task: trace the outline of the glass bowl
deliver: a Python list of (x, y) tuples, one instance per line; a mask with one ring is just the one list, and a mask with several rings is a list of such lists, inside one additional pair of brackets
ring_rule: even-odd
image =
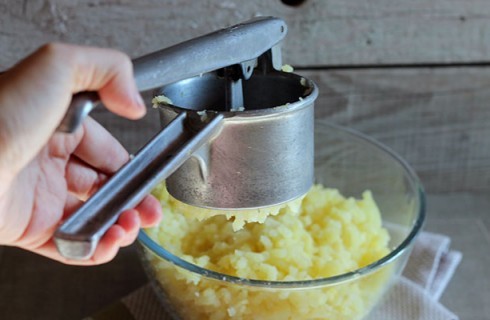
[(315, 181), (327, 187), (338, 189), (344, 196), (360, 198), (365, 190), (370, 190), (380, 211), (383, 226), (389, 233), (389, 254), (359, 269), (330, 277), (300, 281), (265, 281), (236, 277), (206, 269), (185, 260), (162, 247), (144, 231), (140, 232), (141, 254), (143, 264), (165, 308), (174, 319), (317, 319), (342, 320), (365, 319), (386, 293), (405, 265), (416, 237), (421, 230), (425, 216), (425, 195), (419, 180), (407, 163), (388, 148), (361, 133), (319, 120), (315, 124)]

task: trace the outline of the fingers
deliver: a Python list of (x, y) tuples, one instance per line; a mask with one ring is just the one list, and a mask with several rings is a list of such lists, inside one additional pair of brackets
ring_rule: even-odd
[(141, 221), (141, 227), (145, 228), (150, 227), (157, 225), (160, 221), (162, 217), (162, 209), (159, 201), (153, 196), (149, 195), (150, 196), (145, 197), (136, 208), (139, 214)]
[[(49, 43), (40, 48), (3, 75), (2, 80), (7, 79), (6, 84), (10, 86), (13, 97), (22, 98), (27, 105), (16, 103), (34, 111), (40, 107), (57, 111), (58, 122), (64, 114), (71, 95), (81, 91), (98, 91), (103, 103), (108, 109), (117, 114), (132, 119), (136, 119), (141, 117), (147, 112), (134, 80), (132, 62), (127, 55), (117, 50), (56, 43)], [(57, 118), (49, 117), (43, 121), (52, 121)]]
[(65, 177), (67, 184), (68, 191), (79, 199), (85, 201), (108, 180), (107, 174), (100, 173), (75, 157), (71, 157), (66, 166), (65, 173)]
[(129, 160), (129, 154), (124, 148), (109, 132), (93, 119), (87, 118), (84, 124), (84, 131), (85, 133), (74, 152), (76, 156), (94, 168), (107, 174), (111, 174), (118, 170), (119, 168)]
[(122, 227), (126, 233), (125, 238), (120, 246), (125, 246), (129, 245), (135, 241), (142, 226), (144, 228), (154, 226), (160, 222), (162, 215), (162, 210), (160, 204), (156, 198), (150, 195), (144, 198), (140, 204), (135, 209), (126, 211), (121, 214), (118, 220), (118, 225)]
[(82, 200), (86, 200), (107, 181), (108, 177), (114, 173), (129, 160), (129, 155), (122, 145), (104, 128), (89, 116), (83, 124), (83, 134), (79, 140), (78, 146), (73, 150), (73, 154), (68, 161), (65, 170), (65, 175), (68, 190)]
[(128, 210), (122, 213), (119, 218), (117, 223), (125, 232), (125, 238), (121, 241), (120, 245), (124, 247), (129, 245), (133, 243), (136, 239), (140, 228), (141, 222), (138, 211), (131, 209), (133, 210)]
[[(51, 43), (41, 47), (38, 51), (33, 54), (35, 63), (36, 60), (53, 61), (57, 70), (63, 69), (65, 70), (57, 72), (66, 76), (68, 72), (68, 84), (71, 95), (81, 91), (98, 91), (102, 101), (108, 109), (117, 114), (130, 119), (137, 119), (142, 117), (147, 112), (143, 101), (137, 89), (133, 74), (133, 70), (131, 61), (127, 55), (119, 51), (111, 49), (89, 47), (55, 43)], [(54, 73), (54, 79), (47, 79), (47, 81), (53, 80), (56, 85), (59, 80)]]
[(93, 256), (87, 260), (78, 260), (68, 259), (62, 256), (58, 251), (53, 239), (51, 239), (40, 247), (34, 248), (23, 248), (28, 250), (65, 264), (72, 265), (86, 266), (103, 264), (112, 260), (117, 253), (124, 238), (125, 232), (119, 225), (115, 225), (108, 230), (101, 239), (97, 248)]
[(74, 61), (75, 63), (73, 88), (74, 92), (89, 90), (98, 91), (103, 103), (108, 109), (117, 114), (132, 119), (136, 119), (140, 118), (145, 114), (146, 110), (143, 100), (137, 89), (136, 84), (134, 80), (132, 64), (128, 56), (121, 52), (115, 50), (89, 47), (82, 47), (67, 45), (60, 45), (71, 54), (75, 55)]
[(65, 114), (73, 94), (82, 91), (98, 91), (102, 101), (108, 109), (117, 114), (132, 119), (136, 119), (141, 117), (146, 113), (146, 109), (136, 87), (130, 59), (124, 54), (115, 50), (86, 47), (62, 44), (49, 44), (42, 47), (2, 75), (0, 79), (0, 104), (3, 108), (0, 117), (0, 142), (2, 146), (2, 156), (0, 160), (0, 169), (15, 165), (14, 169), (23, 168), (41, 149), (48, 141)]
[(102, 264), (107, 262), (113, 259), (116, 255), (119, 249), (127, 236), (125, 231), (122, 227), (118, 225), (114, 225), (108, 229), (108, 230), (101, 239), (93, 256), (89, 260), (95, 265)]
[[(58, 251), (52, 239), (37, 247), (25, 247), (23, 248), (50, 258), (66, 264), (75, 265), (97, 265), (109, 262), (114, 258), (120, 248), (132, 244), (137, 238), (140, 228), (153, 226), (159, 222), (161, 218), (161, 208), (157, 199), (152, 196), (148, 196), (134, 209), (127, 210), (121, 214), (116, 224), (110, 227), (101, 239), (93, 256), (88, 260), (74, 260), (63, 257)], [(82, 202), (71, 197), (67, 203), (65, 210), (65, 219), (74, 211), (69, 212), (70, 208), (77, 209)]]
[(79, 208), (83, 205), (83, 201), (81, 201), (78, 197), (69, 193), (67, 194), (67, 198), (63, 211), (63, 215), (61, 221), (65, 220), (70, 216)]

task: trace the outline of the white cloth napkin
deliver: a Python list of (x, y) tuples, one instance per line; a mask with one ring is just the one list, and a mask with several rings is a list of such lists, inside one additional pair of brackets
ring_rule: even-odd
[[(452, 277), (463, 255), (459, 252), (450, 250), (450, 239), (446, 236), (422, 231), (414, 244), (413, 250), (402, 275), (395, 283), (379, 305), (369, 316), (368, 320), (458, 320), (458, 317), (442, 305), (438, 301)], [(130, 312), (135, 320), (171, 319), (158, 301), (151, 287), (147, 285), (122, 299), (122, 302)]]
[(438, 301), (448, 284), (462, 258), (461, 252), (450, 250), (450, 238), (443, 235), (426, 232), (422, 232), (414, 244), (413, 250), (402, 275), (375, 310), (369, 315), (368, 320), (455, 320), (460, 319)]

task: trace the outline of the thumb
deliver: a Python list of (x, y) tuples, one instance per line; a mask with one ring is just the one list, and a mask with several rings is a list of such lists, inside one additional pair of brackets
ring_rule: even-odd
[(146, 109), (142, 98), (138, 91), (134, 80), (132, 64), (128, 56), (119, 51), (108, 49), (64, 45), (68, 55), (74, 54), (72, 93), (83, 91), (98, 91), (101, 99), (105, 106), (114, 113), (130, 119), (138, 119), (145, 115)]
[(96, 48), (62, 44), (49, 44), (42, 47), (9, 70), (0, 77), (0, 145), (2, 149), (2, 156), (0, 160), (0, 170), (4, 167), (8, 168), (14, 162), (18, 167), (22, 167), (35, 156), (48, 141), (59, 124), (65, 113), (72, 95), (81, 91), (98, 91), (102, 101), (109, 110), (121, 116), (131, 119), (141, 118), (145, 114), (146, 110), (134, 80), (131, 61), (126, 55), (116, 50)]

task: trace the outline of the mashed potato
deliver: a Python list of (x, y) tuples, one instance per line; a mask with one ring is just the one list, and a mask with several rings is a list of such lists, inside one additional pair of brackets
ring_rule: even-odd
[[(240, 231), (234, 231), (233, 224), (225, 215), (215, 215), (202, 221), (200, 216), (171, 197), (162, 183), (152, 192), (161, 202), (164, 213), (160, 226), (147, 230), (148, 234), (170, 252), (192, 263), (207, 269), (243, 278), (276, 281), (309, 280), (334, 276), (358, 269), (388, 254), (388, 232), (382, 227), (380, 213), (369, 191), (364, 192), (361, 199), (345, 198), (336, 190), (317, 185), (297, 204), (280, 208), (276, 214), (268, 216), (263, 223), (246, 223)], [(269, 289), (241, 286), (205, 278), (177, 267), (149, 253), (148, 258), (162, 287), (171, 303), (185, 319), (350, 319), (361, 319), (376, 301), (384, 287), (388, 276), (385, 272), (378, 272), (367, 277), (339, 285), (301, 290)]]
[(222, 215), (232, 222), (233, 231), (241, 230), (245, 225), (245, 224), (253, 222), (264, 223), (267, 217), (271, 215), (276, 216), (282, 209), (297, 213), (300, 211), (303, 197), (294, 200), (280, 205), (262, 208), (241, 210), (220, 210), (199, 208), (191, 206), (172, 198), (170, 200), (172, 204), (173, 211), (179, 212), (183, 214), (188, 218), (193, 218), (202, 221), (217, 215)]
[(291, 65), (285, 64), (286, 65), (282, 65), (281, 70), (281, 71), (291, 73), (295, 70), (294, 69)]
[(152, 102), (153, 109), (154, 108), (158, 108), (159, 105), (168, 105), (173, 103), (170, 98), (169, 98), (164, 95), (158, 95), (153, 98), (151, 102)]

